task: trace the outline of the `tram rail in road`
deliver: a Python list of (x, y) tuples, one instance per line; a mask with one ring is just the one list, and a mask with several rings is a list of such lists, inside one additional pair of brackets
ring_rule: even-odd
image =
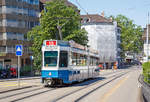
[[(26, 89), (18, 90), (10, 92), (6, 92), (1, 96), (0, 97), (0, 101), (7, 99), (6, 100), (8, 99), (8, 96), (10, 100), (7, 100), (13, 102), (20, 101), (24, 101), (35, 98), (36, 101), (36, 97), (43, 95), (43, 96), (49, 93), (53, 93), (53, 92), (58, 90), (60, 91), (66, 89), (64, 90), (68, 90), (64, 96), (64, 94), (56, 97), (56, 96), (51, 97), (49, 101), (50, 102), (55, 102), (61, 100), (62, 100), (81, 91), (87, 90), (89, 91), (85, 91), (85, 93), (81, 95), (82, 96), (76, 98), (75, 101), (77, 102), (81, 100), (87, 96), (92, 93), (99, 88), (100, 88), (108, 84), (109, 83), (110, 83), (116, 79), (121, 77), (129, 72), (128, 70), (121, 70), (117, 71), (113, 73), (113, 72), (108, 74), (104, 74), (106, 75), (102, 76), (106, 78), (97, 78), (92, 80), (88, 80), (80, 83), (77, 83), (67, 87), (60, 87), (52, 88), (48, 89), (50, 88), (38, 87), (34, 87)], [(6, 94), (9, 93), (9, 95)], [(31, 100), (29, 101), (33, 102)]]

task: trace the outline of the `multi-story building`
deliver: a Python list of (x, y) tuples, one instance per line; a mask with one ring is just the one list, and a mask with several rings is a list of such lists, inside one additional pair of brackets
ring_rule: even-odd
[(24, 66), (30, 64), (30, 60), (29, 57), (31, 54), (31, 50), (30, 52), (29, 47), (31, 44), (27, 39), (27, 35), (26, 35), (29, 30), (36, 25), (40, 24), (39, 23), (39, 0), (0, 0), (0, 66), (6, 67), (13, 66), (11, 67), (16, 67), (17, 65), (17, 58), (15, 54), (15, 50), (16, 52), (15, 46), (18, 44), (22, 44), (23, 46), (23, 56), (21, 56), (21, 66)]
[(81, 15), (82, 21), (82, 28), (86, 28), (85, 29), (88, 33), (88, 38), (89, 42), (88, 45), (92, 48), (98, 50), (100, 58), (100, 62), (102, 63), (106, 63), (107, 68), (110, 68), (112, 64), (117, 62), (118, 64), (120, 61), (120, 52), (121, 50), (120, 45), (121, 41), (120, 37), (121, 31), (120, 27), (117, 26), (117, 22), (113, 22), (112, 19), (108, 19), (104, 17), (104, 13), (102, 13), (102, 15), (95, 14), (93, 15)]
[[(150, 25), (148, 25), (148, 44), (147, 43), (147, 39), (146, 41), (147, 37), (147, 27), (145, 28), (144, 29), (143, 36), (142, 36), (144, 43), (144, 47), (143, 51), (144, 49), (143, 53), (144, 57), (143, 55), (143, 62), (148, 62), (146, 61), (150, 60)], [(148, 59), (147, 57), (148, 55)]]

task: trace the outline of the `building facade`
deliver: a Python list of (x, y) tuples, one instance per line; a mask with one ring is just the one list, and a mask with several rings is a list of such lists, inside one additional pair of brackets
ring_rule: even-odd
[(0, 0), (0, 66), (2, 66), (6, 68), (9, 67), (17, 67), (17, 58), (15, 53), (16, 51), (15, 46), (19, 44), (22, 44), (23, 46), (23, 56), (21, 56), (21, 66), (29, 65), (30, 63), (30, 61), (29, 56), (31, 55), (31, 51), (29, 50), (29, 46), (31, 46), (31, 44), (27, 39), (27, 32), (33, 27), (39, 24), (39, 0)]
[(102, 63), (106, 63), (107, 68), (111, 68), (111, 66), (112, 64), (117, 62), (118, 64), (120, 61), (120, 52), (121, 50), (120, 45), (121, 41), (120, 37), (121, 31), (120, 27), (117, 26), (117, 22), (114, 22), (110, 19), (106, 19), (103, 13), (101, 17), (101, 15), (96, 14), (94, 15), (81, 15), (82, 21), (82, 28), (86, 28), (85, 29), (88, 33), (88, 38), (89, 42), (88, 45), (92, 48), (98, 50), (100, 58), (100, 62)]
[[(150, 60), (150, 57), (147, 58), (147, 56), (150, 56), (150, 25), (148, 25), (148, 44), (147, 43), (147, 39), (146, 41), (147, 37), (147, 27), (145, 28), (144, 29), (143, 36), (142, 36), (144, 43), (144, 44), (143, 47), (144, 45), (143, 52), (143, 62), (147, 62), (149, 60)], [(148, 59), (148, 60), (147, 60), (147, 59)]]

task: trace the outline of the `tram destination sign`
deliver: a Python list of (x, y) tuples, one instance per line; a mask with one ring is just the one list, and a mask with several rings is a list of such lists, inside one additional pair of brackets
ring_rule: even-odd
[(53, 41), (46, 41), (46, 46), (56, 46), (57, 45), (57, 41), (55, 40)]

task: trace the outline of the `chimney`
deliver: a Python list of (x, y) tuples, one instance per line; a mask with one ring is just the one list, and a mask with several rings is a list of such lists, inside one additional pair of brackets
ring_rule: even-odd
[(101, 14), (102, 17), (104, 17), (104, 10)]

